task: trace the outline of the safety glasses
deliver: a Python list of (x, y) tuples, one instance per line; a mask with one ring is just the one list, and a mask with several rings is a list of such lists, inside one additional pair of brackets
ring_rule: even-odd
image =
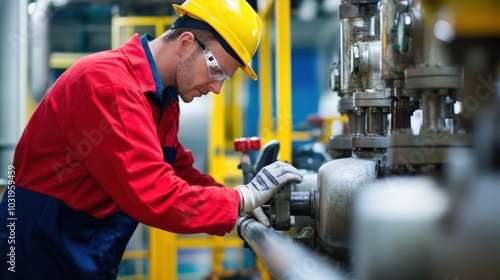
[(225, 73), (225, 72), (222, 68), (217, 61), (214, 56), (203, 43), (196, 38), (195, 39), (196, 41), (200, 46), (203, 50), (203, 54), (205, 58), (206, 62), (208, 68), (209, 78), (215, 81), (219, 82), (230, 79), (231, 77)]

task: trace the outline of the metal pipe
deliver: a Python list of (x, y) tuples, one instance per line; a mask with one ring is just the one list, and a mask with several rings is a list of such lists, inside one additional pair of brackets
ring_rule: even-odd
[(393, 28), (395, 19), (395, 5), (394, 1), (390, 0), (383, 0), (382, 2), (380, 14), (381, 34), (382, 51), (381, 70), (381, 75), (383, 80), (387, 80), (402, 79), (402, 73), (397, 73), (395, 66), (395, 59), (396, 53), (391, 43), (391, 29)]
[(381, 109), (379, 108), (369, 108), (366, 117), (366, 131), (367, 135), (372, 136), (386, 135), (385, 134), (385, 117)]
[(318, 172), (318, 187), (319, 195), (316, 208), (319, 208), (317, 219), (317, 232), (323, 243), (332, 246), (350, 246), (351, 221), (354, 199), (358, 194), (364, 190), (366, 186), (375, 180), (378, 174), (378, 164), (376, 159), (343, 158), (331, 161), (321, 166)]
[(310, 216), (312, 211), (311, 210), (311, 193), (310, 191), (308, 192), (293, 192), (291, 193), (290, 204), (290, 215), (295, 216)]
[(26, 118), (27, 66), (27, 0), (12, 1), (6, 0), (0, 0), (0, 33), (4, 35), (5, 40), (0, 46), (0, 151), (0, 177), (7, 177), (7, 166), (12, 163), (15, 146), (21, 134), (24, 127)]
[(426, 177), (407, 177), (395, 176), (375, 181), (371, 184), (366, 185), (366, 191), (359, 193), (356, 198), (355, 209), (353, 217), (353, 255), (356, 260), (354, 264), (354, 271), (357, 279), (377, 280), (382, 279), (403, 279), (407, 280), (426, 279), (432, 279), (429, 272), (433, 267), (431, 261), (437, 258), (433, 253), (442, 231), (439, 224), (444, 218), (450, 207), (449, 197), (434, 179)]
[(53, 8), (52, 0), (38, 0), (33, 11), (30, 15), (30, 21), (29, 25), (30, 31), (29, 49), (30, 63), (29, 67), (30, 73), (30, 85), (31, 93), (35, 101), (38, 102), (42, 99), (49, 87), (50, 61), (51, 48), (50, 41), (50, 19), (51, 11)]
[(446, 114), (445, 110), (446, 108), (446, 96), (442, 95), (439, 95), (434, 92), (429, 90), (425, 90), (422, 95), (422, 109), (423, 120), (421, 130), (421, 132), (434, 132), (447, 131), (446, 126), (445, 120)]
[(283, 232), (279, 232), (265, 226), (252, 218), (246, 217), (239, 217), (236, 228), (240, 237), (245, 240), (270, 272), (274, 279), (306, 279), (325, 280), (348, 279), (332, 267), (327, 257), (316, 251), (312, 252), (305, 247), (293, 241), (288, 235)]
[(348, 133), (351, 134), (356, 135), (361, 134), (365, 134), (365, 114), (360, 112), (352, 111), (347, 114), (348, 116)]
[(393, 121), (391, 128), (393, 130), (411, 129), (411, 116), (413, 112), (413, 108), (410, 106), (408, 97), (399, 97), (399, 99), (398, 100), (394, 102), (394, 110), (393, 108), (394, 115), (391, 121)]
[(29, 69), (30, 88), (32, 96), (37, 103), (43, 98), (49, 88), (49, 83), (51, 47), (50, 40), (51, 17), (53, 14), (56, 7), (66, 5), (71, 0), (37, 0), (35, 3), (35, 7), (29, 18), (29, 56), (30, 60)]

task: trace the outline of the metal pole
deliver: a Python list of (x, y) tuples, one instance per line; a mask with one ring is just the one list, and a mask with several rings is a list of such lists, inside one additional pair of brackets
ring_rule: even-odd
[(283, 232), (279, 232), (265, 226), (252, 218), (246, 217), (240, 217), (237, 223), (237, 231), (240, 237), (246, 241), (258, 257), (269, 270), (274, 279), (306, 279), (325, 280), (348, 279), (333, 268), (329, 262), (328, 257), (317, 251), (313, 251), (307, 250), (304, 246), (294, 242), (290, 237)]
[(27, 70), (27, 43), (29, 39), (27, 32), (27, 0), (12, 1), (8, 0), (0, 0), (0, 33), (4, 35), (5, 40), (0, 46), (0, 90), (0, 177), (6, 177), (7, 173), (7, 165), (11, 164), (13, 159), (14, 149), (24, 127), (26, 118)]

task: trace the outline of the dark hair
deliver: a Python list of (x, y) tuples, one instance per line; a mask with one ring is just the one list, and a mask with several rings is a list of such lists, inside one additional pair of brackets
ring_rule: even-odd
[(196, 38), (202, 42), (207, 45), (211, 42), (216, 40), (212, 33), (206, 30), (202, 30), (190, 28), (179, 28), (175, 29), (170, 29), (168, 30), (163, 34), (160, 36), (166, 41), (171, 41), (176, 39), (182, 34), (186, 32), (191, 32)]

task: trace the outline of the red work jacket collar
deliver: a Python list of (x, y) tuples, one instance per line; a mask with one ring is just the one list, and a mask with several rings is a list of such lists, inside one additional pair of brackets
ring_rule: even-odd
[(141, 89), (144, 93), (148, 92), (152, 92), (156, 93), (158, 89), (155, 83), (154, 77), (144, 49), (141, 43), (139, 34), (135, 34), (130, 40), (121, 47), (123, 54), (127, 57), (138, 80), (140, 84)]

